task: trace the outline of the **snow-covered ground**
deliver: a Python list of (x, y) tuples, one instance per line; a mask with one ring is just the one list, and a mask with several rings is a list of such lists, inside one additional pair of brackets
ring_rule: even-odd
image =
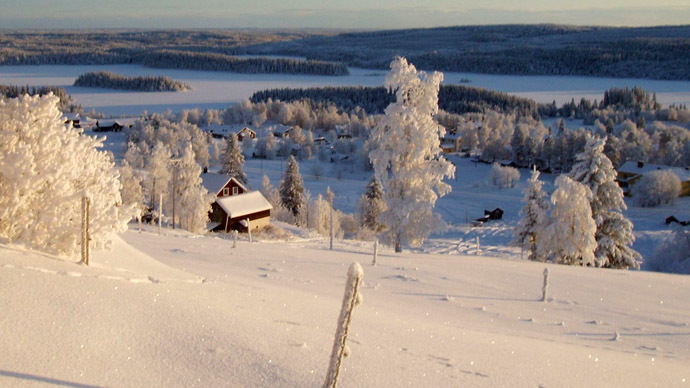
[[(274, 74), (245, 74), (149, 68), (137, 65), (72, 66), (68, 65), (42, 65), (38, 66), (0, 66), (0, 84), (27, 85), (51, 85), (65, 87), (68, 93), (88, 111), (93, 108), (108, 115), (136, 115), (145, 110), (149, 112), (178, 111), (195, 107), (221, 109), (249, 97), (256, 91), (270, 88), (336, 86), (349, 85), (382, 86), (386, 71), (352, 68), (349, 76), (321, 76)], [(539, 102), (549, 103), (555, 100), (559, 104), (583, 98), (602, 100), (604, 91), (613, 87), (628, 87), (639, 86), (656, 93), (659, 101), (666, 106), (672, 104), (690, 104), (690, 81), (669, 81), (568, 76), (531, 76), (497, 75), (446, 72), (444, 76), (444, 83), (458, 83), (463, 79), (471, 79), (470, 85), (531, 98)], [(87, 72), (105, 70), (128, 76), (154, 76), (163, 75), (191, 85), (193, 89), (186, 92), (138, 92), (76, 87), (72, 86), (78, 76)]]
[[(153, 227), (137, 233), (136, 226), (113, 242), (112, 251), (95, 253), (89, 267), (0, 242), (0, 350), (0, 387), (299, 387), (320, 386), (325, 375), (348, 265), (355, 260), (364, 266), (363, 304), (355, 310), (349, 335), (350, 358), (345, 359), (340, 379), (342, 387), (684, 387), (690, 382), (690, 277), (677, 275), (571, 267), (480, 256), (380, 252), (377, 267), (371, 266), (371, 243), (338, 240), (331, 252), (325, 239), (282, 225), (294, 235), (288, 240), (240, 241), (234, 250), (231, 240), (164, 229), (161, 237)], [(549, 303), (540, 302), (543, 268), (550, 269)]]

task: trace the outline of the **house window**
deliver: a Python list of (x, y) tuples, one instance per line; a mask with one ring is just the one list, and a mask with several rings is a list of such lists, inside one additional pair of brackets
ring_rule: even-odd
[(229, 194), (229, 188), (223, 188), (223, 196), (228, 196)]
[(233, 187), (233, 195), (237, 195), (238, 193), (238, 187), (234, 186), (236, 187)]

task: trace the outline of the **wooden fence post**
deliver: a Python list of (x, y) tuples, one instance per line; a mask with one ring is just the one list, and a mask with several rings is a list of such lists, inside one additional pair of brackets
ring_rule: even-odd
[(346, 342), (353, 309), (361, 303), (361, 296), (359, 293), (359, 288), (363, 275), (362, 267), (358, 263), (354, 263), (349, 267), (343, 301), (339, 317), (330, 360), (328, 372), (323, 387), (326, 388), (336, 388), (341, 366), (342, 358), (348, 353)]

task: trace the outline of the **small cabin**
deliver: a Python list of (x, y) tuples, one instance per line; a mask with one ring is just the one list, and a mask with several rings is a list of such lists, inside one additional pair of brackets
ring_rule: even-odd
[(209, 218), (211, 222), (209, 229), (213, 231), (221, 231), (228, 232), (234, 229), (246, 233), (248, 229), (255, 230), (270, 224), (270, 211), (272, 207), (259, 191), (250, 191), (237, 179), (224, 174), (212, 173), (205, 173), (201, 175), (203, 185), (209, 193), (214, 194), (217, 199), (212, 203)]
[(100, 121), (100, 120), (96, 122), (96, 127), (92, 130), (95, 132), (119, 132), (125, 127), (122, 123), (117, 120), (108, 120)]
[(250, 128), (246, 127), (244, 127), (236, 133), (239, 141), (243, 141), (245, 139), (255, 139), (256, 137), (256, 132)]

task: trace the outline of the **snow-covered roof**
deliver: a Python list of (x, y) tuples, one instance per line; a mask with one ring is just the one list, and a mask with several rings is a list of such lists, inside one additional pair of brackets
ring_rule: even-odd
[(618, 173), (622, 173), (642, 175), (649, 172), (657, 170), (671, 170), (678, 176), (681, 181), (690, 181), (690, 169), (686, 168), (678, 167), (674, 167), (663, 165), (644, 163), (639, 165), (638, 162), (632, 161), (627, 161), (618, 169)]
[(80, 120), (80, 114), (78, 113), (63, 113), (62, 119), (72, 121), (79, 120)]
[(216, 195), (226, 186), (228, 182), (232, 180), (240, 187), (246, 192), (247, 188), (243, 184), (233, 177), (229, 177), (228, 175), (215, 173), (207, 173), (201, 174), (202, 182), (203, 186), (207, 189), (208, 192)]
[(98, 125), (101, 127), (110, 127), (116, 124), (124, 128), (124, 124), (118, 119), (104, 119), (102, 120), (98, 120)]
[(229, 133), (233, 133), (237, 134), (246, 129), (247, 130), (253, 132), (255, 131), (245, 125), (230, 125), (218, 124), (214, 123), (208, 125), (203, 128), (204, 131), (213, 133), (218, 134), (228, 135)]
[(247, 193), (219, 198), (217, 202), (230, 218), (235, 218), (272, 209), (271, 205), (259, 191), (253, 191)]

